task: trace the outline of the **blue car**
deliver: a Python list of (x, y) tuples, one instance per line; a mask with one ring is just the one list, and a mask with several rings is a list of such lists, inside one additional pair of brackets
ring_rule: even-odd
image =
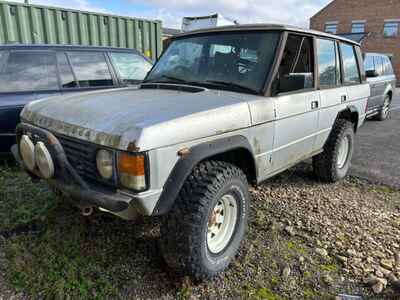
[(19, 121), (19, 116), (22, 109), (28, 102), (47, 97), (77, 92), (130, 86), (139, 84), (145, 77), (152, 66), (152, 62), (137, 51), (129, 49), (75, 46), (41, 45), (0, 45), (0, 154), (8, 154), (12, 145), (15, 144), (15, 129)]

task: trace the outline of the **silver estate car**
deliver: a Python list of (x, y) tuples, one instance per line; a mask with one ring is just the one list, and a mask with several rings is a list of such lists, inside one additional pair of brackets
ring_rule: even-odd
[(174, 38), (138, 90), (128, 88), (75, 94), (37, 101), (26, 106), (21, 115), (22, 121), (17, 130), (17, 144), (13, 148), (14, 155), (32, 178), (46, 180), (54, 189), (70, 199), (88, 215), (96, 208), (129, 220), (141, 215), (148, 216), (164, 215), (160, 243), (165, 262), (179, 274), (201, 279), (212, 277), (225, 269), (234, 257), (244, 236), (250, 208), (249, 184), (254, 186), (306, 159), (313, 158), (314, 173), (322, 180), (334, 183), (347, 175), (355, 144), (354, 136), (366, 117), (367, 100), (370, 95), (370, 85), (366, 82), (360, 46), (352, 41), (325, 33), (279, 25), (242, 25), (189, 32)]
[(373, 117), (377, 120), (383, 121), (386, 120), (389, 114), (391, 102), (396, 88), (396, 76), (395, 76), (391, 60), (387, 55), (375, 53), (366, 53), (364, 56), (364, 63), (367, 80), (371, 87), (371, 96), (368, 101), (367, 113), (367, 117)]

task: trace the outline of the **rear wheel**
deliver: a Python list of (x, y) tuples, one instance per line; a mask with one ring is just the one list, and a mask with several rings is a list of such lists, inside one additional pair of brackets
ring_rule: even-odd
[(242, 171), (235, 166), (224, 162), (210, 161), (198, 164), (186, 181), (172, 210), (161, 228), (161, 247), (165, 262), (180, 275), (187, 275), (197, 279), (204, 279), (212, 277), (225, 269), (229, 264), (236, 254), (244, 235), (248, 216), (249, 204), (249, 195), (246, 177)]
[(390, 110), (391, 98), (389, 95), (386, 95), (385, 98), (384, 103), (381, 109), (376, 117), (376, 120), (381, 121), (383, 121), (387, 119), (389, 115)]
[(339, 119), (334, 126), (322, 153), (313, 158), (313, 168), (316, 175), (321, 179), (328, 182), (335, 182), (344, 178), (347, 174), (349, 170), (351, 158), (352, 158), (354, 147), (354, 124), (344, 119)]

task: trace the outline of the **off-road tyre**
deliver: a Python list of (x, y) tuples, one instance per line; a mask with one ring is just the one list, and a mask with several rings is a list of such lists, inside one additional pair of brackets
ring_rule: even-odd
[[(161, 227), (160, 247), (165, 261), (179, 276), (188, 276), (196, 280), (202, 280), (211, 278), (226, 269), (237, 253), (245, 232), (248, 216), (250, 198), (246, 176), (241, 169), (229, 163), (217, 161), (205, 161), (196, 166), (185, 182), (173, 207)], [(237, 206), (237, 215), (235, 228), (229, 241), (225, 248), (218, 253), (213, 253), (209, 250), (207, 238), (209, 218), (220, 198), (226, 194), (234, 195)]]
[(386, 95), (384, 101), (384, 103), (378, 114), (374, 117), (375, 120), (380, 121), (384, 121), (389, 117), (390, 111), (391, 98), (390, 95)]
[[(324, 147), (323, 152), (313, 157), (313, 168), (315, 175), (323, 181), (333, 183), (343, 179), (348, 173), (354, 149), (354, 136), (355, 138), (354, 124), (348, 120), (342, 119), (338, 119), (333, 127), (329, 137)], [(349, 148), (346, 160), (343, 166), (339, 169), (338, 162), (339, 150), (342, 140), (347, 137), (349, 141)]]

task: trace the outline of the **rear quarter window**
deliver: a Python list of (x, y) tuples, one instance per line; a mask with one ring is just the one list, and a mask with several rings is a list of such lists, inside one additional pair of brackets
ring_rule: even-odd
[(389, 57), (384, 57), (385, 67), (385, 74), (388, 75), (393, 75), (394, 73), (391, 61)]
[(35, 52), (23, 51), (16, 51), (14, 52), (10, 52), (7, 61), (4, 66), (0, 70), (0, 92), (17, 92), (26, 91), (49, 90), (55, 90), (59, 89), (57, 75), (55, 52), (43, 52), (39, 51)]
[(78, 82), (80, 87), (101, 87), (114, 86), (112, 76), (105, 58), (105, 54), (101, 52), (68, 52), (68, 56), (70, 60), (73, 70)]
[(356, 84), (361, 83), (361, 79), (358, 65), (355, 50), (353, 46), (349, 44), (340, 43), (340, 47), (342, 60), (344, 77), (343, 80), (345, 84)]

